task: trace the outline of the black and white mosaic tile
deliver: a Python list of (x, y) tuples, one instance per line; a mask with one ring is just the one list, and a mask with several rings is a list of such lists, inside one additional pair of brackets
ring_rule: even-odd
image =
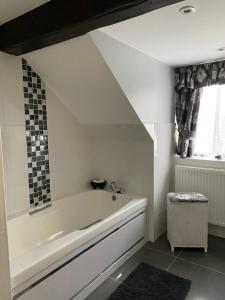
[(47, 120), (46, 97), (45, 85), (38, 74), (32, 70), (32, 69), (28, 64), (25, 59), (22, 59), (23, 79), (24, 100), (25, 116), (26, 136), (27, 148), (28, 170), (29, 192), (31, 209), (47, 202), (51, 201), (50, 188), (49, 156), (48, 147), (48, 135)]

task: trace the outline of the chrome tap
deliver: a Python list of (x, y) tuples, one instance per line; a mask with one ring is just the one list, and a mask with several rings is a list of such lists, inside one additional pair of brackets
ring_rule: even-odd
[(116, 182), (114, 180), (112, 183), (111, 181), (110, 187), (112, 192), (115, 193), (117, 192)]
[(121, 187), (117, 187), (117, 185), (115, 181), (112, 181), (106, 190), (109, 192), (113, 192), (113, 194), (118, 193), (123, 194), (125, 193), (123, 188)]

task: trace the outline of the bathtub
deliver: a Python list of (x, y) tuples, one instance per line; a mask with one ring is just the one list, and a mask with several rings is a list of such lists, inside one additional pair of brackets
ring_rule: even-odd
[(116, 266), (137, 249), (144, 243), (144, 237), (146, 221), (146, 214), (147, 198), (126, 194), (116, 194), (117, 199), (113, 202), (111, 193), (98, 190), (86, 192), (59, 200), (53, 202), (52, 206), (32, 215), (28, 213), (12, 219), (8, 221), (8, 236), (10, 259), (11, 277), (14, 299), (22, 300), (39, 299), (53, 300), (83, 299), (96, 287), (100, 284), (107, 275), (114, 270)]

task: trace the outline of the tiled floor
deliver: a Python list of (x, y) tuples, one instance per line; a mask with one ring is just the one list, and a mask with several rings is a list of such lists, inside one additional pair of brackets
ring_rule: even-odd
[(149, 242), (114, 273), (100, 286), (90, 295), (85, 300), (106, 300), (109, 296), (126, 277), (142, 262), (144, 262), (151, 265), (168, 271), (184, 278), (191, 279), (192, 285), (187, 300), (225, 300), (225, 239), (209, 236), (209, 247), (207, 255), (202, 249), (179, 249), (172, 255), (165, 235), (163, 236), (154, 243)]

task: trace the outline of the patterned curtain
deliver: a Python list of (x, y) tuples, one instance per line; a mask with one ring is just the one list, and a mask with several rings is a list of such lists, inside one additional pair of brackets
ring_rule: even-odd
[(184, 158), (186, 157), (190, 157), (193, 155), (196, 130), (201, 94), (203, 87), (212, 85), (217, 84), (225, 84), (225, 61), (219, 61), (217, 62), (209, 63), (198, 65), (184, 67), (180, 67), (175, 69), (175, 91), (176, 119), (178, 134), (177, 154)]

